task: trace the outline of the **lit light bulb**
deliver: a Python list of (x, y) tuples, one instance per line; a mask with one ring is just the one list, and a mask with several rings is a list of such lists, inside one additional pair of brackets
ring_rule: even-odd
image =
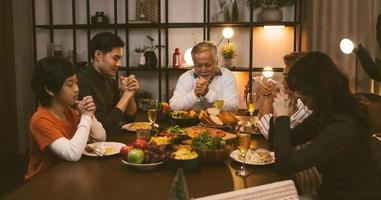
[(273, 69), (272, 67), (264, 67), (263, 72), (262, 73), (265, 78), (271, 78), (273, 75), (274, 74)]
[(234, 34), (234, 32), (232, 28), (228, 27), (224, 28), (222, 33), (224, 37), (224, 38), (228, 39), (232, 38), (232, 37)]
[(280, 31), (286, 28), (285, 27), (284, 25), (267, 25), (269, 26), (264, 26), (264, 29), (267, 30)]
[(185, 51), (184, 55), (184, 59), (185, 63), (189, 66), (193, 66), (194, 65), (192, 57), (191, 52), (193, 48), (192, 46), (191, 48), (189, 48)]
[(343, 53), (348, 54), (352, 53), (353, 49), (354, 49), (354, 45), (352, 41), (346, 38), (345, 38), (341, 40), (340, 44), (340, 48)]

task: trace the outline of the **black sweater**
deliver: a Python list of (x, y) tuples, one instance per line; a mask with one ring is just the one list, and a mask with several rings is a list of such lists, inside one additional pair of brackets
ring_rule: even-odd
[(88, 96), (92, 96), (95, 102), (96, 106), (96, 110), (95, 114), (96, 118), (100, 121), (108, 134), (112, 134), (119, 133), (120, 127), (120, 123), (123, 121), (133, 121), (135, 117), (124, 114), (120, 109), (115, 107), (121, 97), (118, 87), (117, 81), (110, 78), (106, 78), (96, 71), (92, 65), (91, 65), (79, 73), (79, 81), (80, 97)]
[[(335, 115), (323, 126), (319, 128), (314, 128), (312, 116), (298, 126), (291, 130), (289, 117), (281, 117), (277, 118), (275, 123), (270, 125), (269, 138), (269, 146), (275, 151), (275, 168), (281, 173), (293, 173), (315, 166), (324, 178), (318, 194), (320, 199), (359, 199), (363, 200), (368, 199), (381, 199), (379, 181), (377, 178), (376, 165), (371, 153), (369, 142), (369, 137), (365, 134), (361, 133), (362, 130), (356, 125), (350, 117), (343, 115)], [(312, 141), (308, 146), (299, 150), (295, 150), (294, 146), (308, 141)]]

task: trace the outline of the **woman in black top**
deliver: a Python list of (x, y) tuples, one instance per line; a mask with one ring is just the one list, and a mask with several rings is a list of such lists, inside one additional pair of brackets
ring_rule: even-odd
[[(269, 140), (270, 146), (275, 152), (275, 168), (282, 173), (294, 173), (301, 170), (316, 166), (323, 178), (323, 182), (319, 191), (319, 199), (381, 199), (379, 180), (377, 180), (376, 165), (370, 150), (369, 141), (367, 113), (353, 97), (349, 89), (348, 80), (329, 57), (325, 54), (318, 52), (311, 52), (295, 63), (286, 76), (288, 90), (294, 92), (294, 96), (288, 95), (286, 91), (280, 91), (274, 101), (274, 119), (270, 129)], [(309, 109), (313, 110), (313, 114), (298, 126), (291, 130), (289, 117), (294, 107), (295, 98), (300, 98)], [(308, 146), (299, 150), (293, 149), (296, 145), (307, 142), (311, 141)]]

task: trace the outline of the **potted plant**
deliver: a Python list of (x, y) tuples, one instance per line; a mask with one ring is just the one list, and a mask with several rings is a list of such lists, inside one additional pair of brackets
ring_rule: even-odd
[(222, 46), (221, 50), (221, 54), (224, 59), (223, 64), (223, 66), (228, 68), (233, 66), (233, 59), (237, 57), (237, 51), (236, 47), (233, 43), (229, 42)]
[(151, 36), (147, 35), (147, 39), (148, 38), (150, 42), (150, 46), (146, 46), (144, 47), (145, 51), (144, 56), (145, 56), (146, 66), (149, 67), (153, 68), (156, 67), (158, 61), (157, 60), (156, 53), (155, 55), (155, 50), (160, 47), (166, 47), (162, 45), (161, 46), (157, 45), (154, 45), (154, 41), (155, 41)]
[(215, 21), (218, 22), (222, 22), (227, 21), (229, 20), (225, 19), (225, 10), (226, 4), (225, 0), (218, 0), (217, 3), (217, 13), (215, 17)]
[(263, 21), (266, 22), (277, 22), (282, 21), (283, 15), (281, 8), (293, 5), (296, 3), (296, 0), (247, 0), (248, 5), (251, 1), (254, 8), (262, 8), (261, 16)]
[(134, 51), (139, 54), (138, 67), (145, 67), (146, 63), (145, 56), (144, 57), (145, 48), (143, 47), (138, 47), (137, 49), (136, 47)]

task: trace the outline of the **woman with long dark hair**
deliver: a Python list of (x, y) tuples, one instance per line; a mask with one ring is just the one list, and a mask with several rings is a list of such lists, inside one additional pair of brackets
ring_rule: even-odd
[[(290, 129), (290, 116), (294, 108), (295, 99), (287, 95), (287, 91), (280, 91), (274, 101), (274, 117), (269, 136), (270, 146), (275, 150), (275, 168), (282, 173), (292, 173), (315, 166), (324, 178), (319, 191), (319, 198), (326, 199), (381, 199), (375, 163), (373, 159), (369, 145), (369, 130), (367, 114), (350, 92), (347, 78), (327, 55), (319, 52), (310, 52), (293, 65), (286, 77), (288, 90), (294, 92), (296, 98), (300, 98), (307, 107), (312, 110), (313, 114), (293, 129)], [(293, 146), (310, 141), (309, 145), (301, 149), (295, 149)]]

